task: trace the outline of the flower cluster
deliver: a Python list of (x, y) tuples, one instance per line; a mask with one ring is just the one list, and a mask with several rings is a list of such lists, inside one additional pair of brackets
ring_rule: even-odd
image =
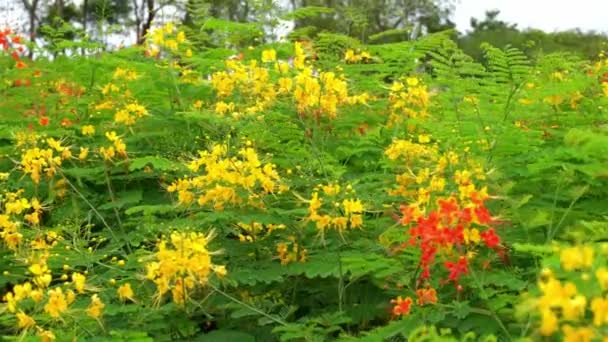
[(20, 35), (16, 34), (9, 28), (0, 29), (0, 47), (2, 50), (10, 52), (12, 57), (15, 62), (15, 68), (20, 69), (26, 68), (27, 64), (21, 60), (21, 56), (25, 51), (25, 46)]
[(40, 224), (43, 207), (37, 198), (28, 199), (23, 197), (24, 190), (20, 190), (15, 192), (6, 192), (0, 195), (0, 237), (8, 248), (14, 251), (21, 243), (23, 236), (19, 231), (24, 221), (33, 226), (37, 226)]
[(355, 50), (351, 49), (346, 49), (344, 57), (344, 61), (349, 64), (362, 63), (368, 63), (372, 61), (372, 57), (370, 53), (366, 51), (363, 51), (359, 53), (355, 52)]
[[(416, 304), (419, 306), (423, 306), (428, 304), (432, 305), (438, 303), (437, 293), (435, 289), (429, 286), (425, 288), (421, 288), (416, 291)], [(414, 302), (411, 297), (401, 298), (403, 297), (399, 296), (395, 299), (391, 300), (391, 304), (394, 304), (392, 311), (392, 315), (396, 316), (409, 315), (411, 312), (411, 307)]]
[(168, 241), (162, 240), (158, 243), (158, 250), (155, 254), (156, 260), (147, 264), (147, 278), (155, 283), (159, 302), (166, 293), (171, 292), (173, 302), (179, 305), (186, 303), (189, 297), (189, 293), (197, 287), (204, 287), (213, 273), (220, 277), (226, 276), (227, 272), (225, 266), (211, 264), (211, 256), (215, 253), (208, 251), (208, 244), (213, 237), (212, 233), (206, 235), (195, 232), (174, 232), (170, 236)]
[(34, 147), (26, 149), (22, 154), (19, 163), (19, 168), (24, 174), (29, 175), (32, 180), (35, 184), (39, 184), (43, 174), (49, 179), (53, 178), (57, 173), (62, 164), (63, 160), (71, 158), (72, 154), (69, 146), (62, 146), (60, 141), (58, 141), (53, 138), (47, 138), (42, 144), (46, 145), (46, 148)]
[[(216, 93), (218, 100), (215, 105), (215, 112), (222, 115), (229, 113), (242, 112), (249, 114), (259, 113), (273, 104), (277, 94), (276, 86), (270, 78), (270, 74), (269, 69), (253, 60), (246, 64), (239, 60), (226, 60), (226, 70), (213, 73), (210, 78), (212, 86)], [(226, 102), (227, 98), (233, 96), (238, 96), (243, 106), (237, 109), (233, 102)]]
[(364, 207), (361, 201), (355, 197), (355, 192), (350, 185), (344, 187), (337, 184), (330, 184), (320, 185), (315, 188), (308, 203), (309, 203), (307, 220), (313, 222), (321, 235), (323, 235), (326, 229), (331, 228), (336, 229), (341, 236), (345, 230), (359, 228), (363, 225), (363, 217)]
[(274, 164), (261, 162), (257, 153), (252, 147), (248, 146), (239, 149), (236, 155), (230, 156), (228, 146), (224, 144), (215, 144), (208, 150), (199, 151), (199, 157), (189, 163), (188, 167), (195, 175), (203, 169), (204, 173), (188, 178), (177, 179), (167, 188), (168, 192), (177, 192), (179, 204), (188, 205), (196, 201), (201, 206), (212, 205), (215, 210), (222, 210), (227, 204), (234, 205), (242, 204), (246, 198), (246, 203), (255, 207), (265, 206), (261, 200), (266, 194), (281, 193), (289, 188), (283, 184)]
[(127, 126), (132, 126), (139, 119), (145, 116), (149, 115), (147, 110), (144, 106), (140, 104), (135, 101), (135, 102), (127, 104), (127, 105), (120, 109), (115, 113), (114, 121), (117, 123), (126, 125)]
[(313, 111), (316, 119), (325, 116), (331, 119), (335, 119), (337, 115), (337, 108), (339, 104), (347, 103), (348, 97), (347, 83), (344, 77), (333, 72), (320, 72), (317, 76), (311, 67), (304, 67), (295, 78), (295, 85), (294, 96), (298, 112), (302, 114)]
[(608, 255), (608, 243), (597, 246), (586, 244), (570, 246), (554, 246), (555, 253), (546, 260), (548, 265), (559, 265), (545, 267), (541, 272), (538, 282), (538, 291), (536, 295), (528, 295), (518, 310), (531, 314), (538, 319), (538, 328), (536, 333), (542, 336), (560, 336), (565, 341), (590, 341), (608, 334), (608, 268), (606, 262)]
[(299, 244), (294, 236), (290, 236), (288, 242), (282, 242), (278, 243), (276, 248), (278, 255), (278, 257), (282, 265), (286, 265), (295, 262), (299, 262), (303, 263), (307, 261), (308, 255), (308, 251)]
[(430, 94), (426, 87), (419, 78), (413, 77), (408, 77), (403, 80), (395, 81), (390, 88), (389, 98), (390, 108), (390, 116), (388, 122), (389, 126), (401, 123), (407, 118), (425, 118), (428, 114), (428, 110), (430, 99)]
[[(49, 317), (54, 320), (60, 320), (68, 314), (69, 309), (73, 313), (82, 309), (69, 308), (76, 300), (79, 295), (85, 295), (89, 290), (86, 275), (78, 272), (73, 272), (70, 277), (64, 274), (61, 278), (64, 282), (63, 286), (50, 287), (52, 279), (51, 271), (47, 265), (49, 254), (46, 250), (39, 253), (33, 253), (29, 258), (29, 265), (28, 270), (31, 280), (15, 285), (4, 296), (7, 311), (15, 315), (17, 329), (22, 330), (36, 329), (40, 337), (49, 341), (54, 340), (54, 333), (43, 329), (44, 323), (39, 324), (35, 318), (40, 314), (43, 322)], [(93, 319), (100, 319), (105, 305), (97, 294), (92, 294), (88, 306), (81, 311)]]
[[(219, 115), (231, 114), (237, 118), (241, 113), (251, 114), (260, 113), (274, 103), (279, 95), (291, 95), (295, 101), (298, 112), (303, 116), (311, 114), (318, 120), (323, 116), (333, 119), (337, 116), (338, 106), (342, 104), (366, 104), (370, 96), (365, 93), (352, 96), (348, 96), (347, 83), (343, 76), (334, 72), (326, 72), (315, 70), (307, 61), (307, 55), (301, 42), (295, 42), (294, 47), (295, 56), (288, 61), (277, 59), (276, 51), (272, 49), (264, 50), (261, 57), (261, 64), (256, 60), (252, 60), (246, 63), (241, 58), (235, 59), (231, 58), (226, 61), (226, 70), (218, 71), (210, 75), (210, 81), (218, 99), (214, 106), (214, 111)], [(242, 105), (237, 106), (231, 98), (237, 98)]]
[(504, 250), (495, 228), (497, 222), (484, 203), (489, 199), (486, 187), (477, 187), (476, 182), (485, 180), (486, 176), (483, 167), (472, 158), (465, 158), (466, 163), (462, 163), (458, 154), (452, 151), (442, 153), (436, 145), (430, 145), (430, 136), (422, 134), (418, 138), (419, 144), (408, 140), (396, 140), (384, 151), (388, 158), (398, 162), (405, 171), (396, 177), (397, 187), (389, 190), (389, 194), (408, 199), (409, 203), (400, 205), (399, 222), (408, 228), (407, 241), (398, 248), (416, 248), (419, 252), (419, 263), (421, 270), (419, 283), (431, 284), (433, 270), (440, 267), (446, 275), (440, 283), (452, 282), (460, 288), (459, 279), (468, 273), (473, 259), (480, 249), (487, 248), (502, 256)]
[[(110, 131), (105, 133), (106, 138), (112, 143), (110, 146), (104, 147), (99, 147), (99, 153), (103, 159), (103, 160), (107, 161), (111, 161), (115, 158), (117, 154), (123, 158), (127, 158), (126, 145), (121, 137), (117, 135), (115, 131)], [(81, 155), (80, 159), (84, 159)]]
[(186, 57), (192, 57), (192, 52), (187, 43), (184, 31), (178, 30), (172, 22), (168, 22), (163, 26), (153, 30), (146, 41), (146, 55), (153, 57), (159, 56), (162, 48), (174, 53), (180, 52), (180, 47), (185, 47), (184, 53)]
[(257, 222), (253, 222), (249, 224), (240, 222), (236, 225), (239, 232), (238, 235), (240, 241), (245, 242), (253, 242), (259, 239), (269, 235), (276, 230), (282, 230), (287, 227), (283, 224), (265, 224)]

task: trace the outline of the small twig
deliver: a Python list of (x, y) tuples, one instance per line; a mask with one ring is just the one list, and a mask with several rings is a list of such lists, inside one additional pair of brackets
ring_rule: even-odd
[(236, 298), (226, 293), (210, 283), (206, 284), (214, 290), (232, 301), (245, 307), (281, 325), (285, 326), (288, 324), (282, 320), (264, 312), (248, 304), (243, 302)]

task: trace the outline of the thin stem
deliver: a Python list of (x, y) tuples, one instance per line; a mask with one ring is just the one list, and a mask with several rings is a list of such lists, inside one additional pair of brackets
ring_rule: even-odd
[(230, 300), (251, 310), (273, 321), (278, 324), (279, 324), (284, 326), (288, 324), (282, 320), (262, 311), (248, 304), (243, 302), (236, 298), (226, 293), (210, 283), (206, 284), (214, 290), (224, 296)]
[(107, 222), (99, 212), (86, 198), (65, 176), (66, 175), (62, 174), (66, 182), (77, 195), (87, 204), (100, 220), (104, 226), (108, 229), (113, 239), (117, 240), (118, 242), (118, 239), (113, 230), (109, 225)]
[[(507, 336), (509, 340), (512, 340), (512, 337), (508, 330), (502, 321), (497, 315), (495, 311), (491, 309), (487, 310), (483, 309), (472, 309), (471, 311), (487, 315), (493, 318), (504, 332)], [(474, 270), (470, 267), (470, 273), (478, 287), (481, 292), (481, 294), (484, 299), (488, 299), (489, 297), (483, 286), (479, 281)]]

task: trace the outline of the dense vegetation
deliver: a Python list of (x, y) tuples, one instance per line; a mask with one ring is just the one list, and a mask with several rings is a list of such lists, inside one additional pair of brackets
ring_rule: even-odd
[(169, 24), (151, 31), (144, 45), (104, 53), (95, 43), (57, 40), (49, 48), (53, 59), (27, 60), (26, 40), (6, 29), (0, 33), (0, 187), (0, 287), (0, 334), (7, 340), (225, 341), (424, 340), (601, 340), (608, 332), (608, 280), (606, 230), (608, 223), (608, 62), (602, 54), (591, 61), (566, 52), (529, 57), (520, 49), (482, 44), (481, 62), (464, 53), (447, 32), (428, 35), (413, 41), (368, 45), (338, 34), (319, 34), (313, 39), (235, 49), (201, 47), (187, 37), (182, 28)]

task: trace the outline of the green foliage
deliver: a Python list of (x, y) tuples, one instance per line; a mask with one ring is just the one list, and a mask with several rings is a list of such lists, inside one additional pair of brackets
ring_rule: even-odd
[[(3, 191), (24, 190), (24, 198), (39, 198), (44, 208), (39, 226), (22, 220), (23, 249), (0, 248), (1, 332), (7, 339), (37, 333), (32, 328), (23, 334), (5, 296), (16, 286), (34, 278), (30, 268), (44, 238), (53, 287), (73, 288), (70, 278), (74, 272), (87, 273), (86, 295), (79, 294), (69, 308), (83, 317), (66, 312), (64, 321), (51, 319), (41, 304), (28, 303), (24, 310), (36, 313), (37, 324), (52, 329), (58, 337), (78, 340), (305, 341), (348, 340), (373, 341), (483, 341), (508, 340), (538, 332), (537, 320), (521, 321), (515, 311), (523, 292), (534, 291), (542, 267), (560, 265), (552, 243), (594, 243), (606, 240), (608, 164), (607, 96), (601, 77), (607, 67), (569, 54), (549, 54), (530, 59), (521, 48), (482, 44), (478, 60), (453, 41), (449, 30), (408, 41), (367, 46), (346, 34), (314, 32), (313, 46), (306, 46), (310, 71), (343, 73), (349, 95), (370, 94), (365, 104), (339, 104), (335, 118), (326, 117), (318, 107), (308, 111), (298, 108), (294, 90), (276, 96), (258, 112), (247, 113), (248, 105), (259, 105), (261, 98), (249, 98), (257, 87), (276, 84), (281, 77), (319, 79), (292, 69), (281, 74), (271, 62), (251, 62), (264, 51), (273, 48), (282, 62), (293, 56), (292, 45), (279, 43), (244, 51), (243, 78), (268, 73), (262, 85), (252, 82), (226, 95), (219, 95), (211, 74), (227, 70), (226, 61), (238, 52), (228, 47), (243, 47), (263, 39), (261, 24), (208, 17), (205, 2), (190, 2), (191, 24), (189, 38), (204, 32), (191, 57), (177, 49), (151, 58), (135, 47), (95, 56), (59, 56), (54, 60), (26, 61), (29, 67), (19, 69), (8, 54), (0, 56), (0, 117), (0, 171), (9, 173), (2, 182)], [(408, 244), (411, 226), (402, 225), (400, 206), (413, 204), (424, 187), (415, 174), (428, 167), (423, 157), (393, 162), (384, 153), (396, 139), (445, 152), (450, 151), (488, 187), (488, 208), (501, 241), (496, 247), (477, 250), (456, 242), (446, 253), (476, 252), (466, 256), (473, 266), (455, 284), (441, 258), (437, 277), (421, 283), (420, 251)], [(169, 191), (176, 180), (211, 173), (210, 167), (188, 168), (189, 163), (216, 144), (226, 144), (237, 158), (241, 147), (254, 147), (261, 165), (272, 164), (290, 189), (261, 196), (249, 189), (236, 192), (246, 200), (238, 205), (219, 206), (178, 203), (179, 191)], [(157, 285), (145, 276), (161, 245), (174, 231), (216, 234), (208, 243), (213, 265), (227, 265), (227, 275), (211, 277), (188, 293), (186, 304), (180, 305), (172, 295), (156, 298)], [(312, 195), (322, 185), (337, 183), (364, 204), (361, 229), (319, 230), (309, 214)], [(27, 147), (14, 147), (26, 132), (42, 133), (37, 144), (44, 147), (52, 137), (72, 152), (51, 177), (36, 184), (19, 164)], [(428, 117), (403, 116), (403, 122), (389, 123), (395, 100), (407, 97), (392, 89), (402, 79), (405, 87), (419, 86), (428, 96)], [(410, 315), (394, 316), (392, 300), (399, 296), (417, 299), (417, 290), (436, 289), (437, 303), (412, 304)], [(150, 113), (128, 127), (115, 118), (124, 104), (137, 100)], [(127, 146), (127, 156), (103, 160), (100, 148), (110, 146), (109, 131), (116, 131)], [(306, 7), (287, 14), (290, 19), (302, 20), (336, 13), (321, 7)], [(98, 294), (105, 304), (103, 319), (98, 321), (85, 315), (92, 294)], [(55, 37), (51, 52), (87, 47), (62, 40), (63, 29), (49, 30), (49, 37)], [(346, 49), (370, 52), (371, 58), (360, 63), (343, 64)], [(413, 192), (403, 196), (389, 193), (409, 173)], [(381, 42), (406, 33), (402, 28), (371, 35), (370, 40)], [(133, 288), (135, 300), (117, 298), (117, 288), (128, 282)], [(113, 77), (118, 68), (132, 70), (139, 76), (129, 81)], [(451, 174), (445, 192), (458, 198), (462, 193)], [(234, 103), (237, 109), (221, 115), (215, 106), (221, 101)], [(326, 196), (323, 203), (341, 213), (344, 203)], [(246, 224), (267, 227), (248, 241)], [(79, 160), (79, 147), (90, 147), (88, 159)], [(120, 87), (117, 93), (103, 94), (109, 83)], [(82, 133), (84, 124), (96, 127), (91, 137)], [(283, 250), (300, 252), (293, 260), (281, 255)], [(15, 85), (23, 78), (33, 81), (28, 87)], [(225, 157), (223, 161), (242, 167), (242, 163)], [(36, 78), (30, 71), (42, 70)]]

